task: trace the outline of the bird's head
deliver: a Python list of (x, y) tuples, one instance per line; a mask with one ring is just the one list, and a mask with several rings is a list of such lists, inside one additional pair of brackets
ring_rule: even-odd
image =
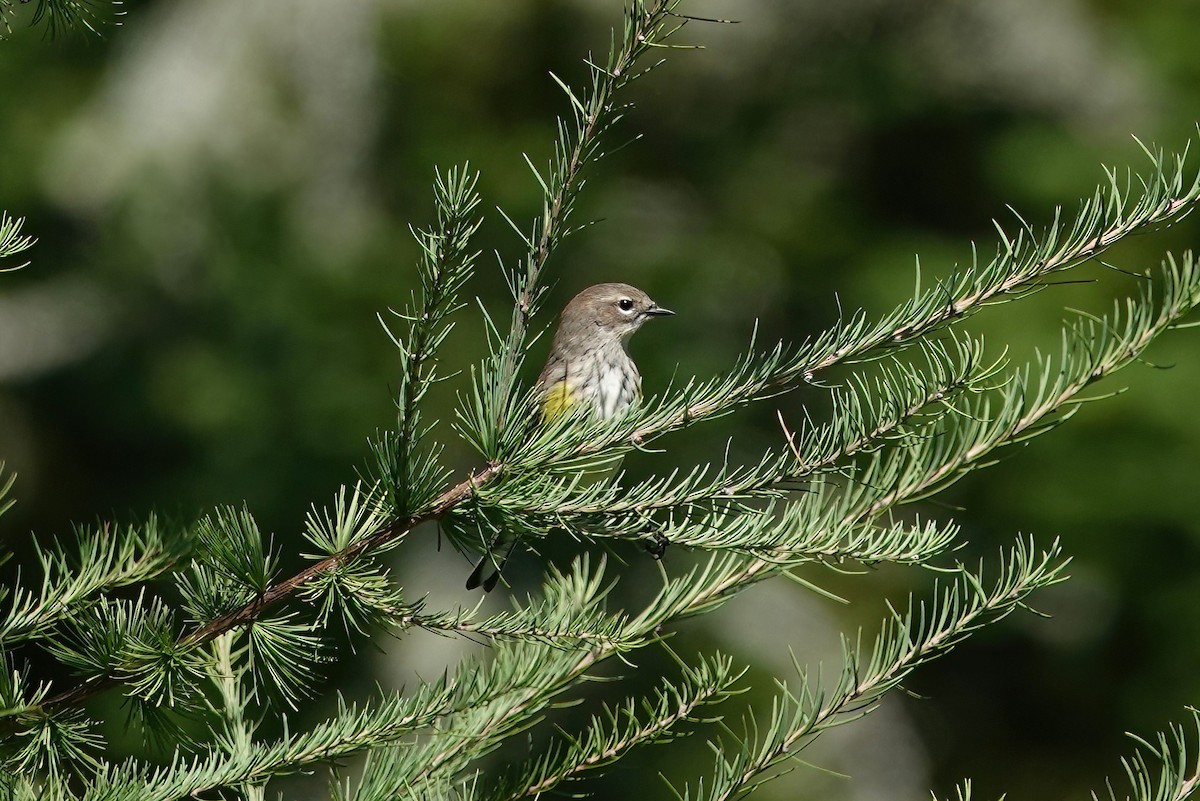
[(626, 341), (650, 317), (673, 315), (672, 311), (659, 306), (642, 290), (625, 283), (605, 283), (592, 286), (577, 294), (565, 307), (561, 316), (560, 333), (589, 340), (598, 337), (603, 341), (612, 340)]

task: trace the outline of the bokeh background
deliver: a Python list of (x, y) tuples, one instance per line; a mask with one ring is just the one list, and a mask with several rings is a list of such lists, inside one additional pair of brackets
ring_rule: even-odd
[[(303, 550), (296, 534), (306, 511), (367, 463), (366, 438), (391, 423), (396, 357), (376, 318), (413, 289), (416, 252), (406, 227), (430, 220), (433, 169), (470, 161), (489, 207), (530, 220), (540, 197), (520, 154), (544, 163), (565, 100), (547, 73), (579, 82), (589, 50), (603, 51), (621, 11), (615, 0), (256, 2), (128, 2), (120, 28), (48, 41), (20, 7), (0, 54), (0, 207), (23, 217), (38, 242), (26, 271), (0, 276), (0, 458), (18, 473), (17, 505), (0, 527), (7, 548), (69, 533), (73, 523), (143, 519), (154, 509), (184, 523), (218, 504), (246, 504), (287, 554)], [(1006, 203), (1037, 224), (1093, 192), (1104, 164), (1145, 166), (1131, 134), (1175, 150), (1186, 145), (1200, 116), (1200, 4), (1109, 0), (951, 2), (764, 0), (748, 3), (687, 0), (687, 14), (738, 19), (737, 25), (691, 24), (680, 39), (707, 47), (678, 53), (631, 92), (636, 106), (611, 143), (642, 136), (591, 173), (578, 216), (601, 221), (572, 238), (551, 260), (552, 308), (589, 283), (624, 279), (680, 314), (641, 333), (633, 345), (651, 393), (674, 376), (715, 375), (732, 363), (758, 318), (765, 338), (801, 339), (835, 322), (838, 306), (885, 312), (911, 293), (915, 253), (929, 277), (993, 249), (992, 217), (1011, 220)], [(761, 791), (764, 798), (923, 799), (971, 776), (980, 797), (1059, 798), (1098, 789), (1133, 745), (1122, 733), (1153, 734), (1200, 701), (1200, 529), (1197, 523), (1200, 361), (1196, 332), (1177, 332), (1107, 387), (1128, 388), (921, 508), (962, 522), (970, 556), (993, 553), (1023, 531), (1046, 543), (1059, 536), (1073, 558), (1072, 581), (1039, 599), (1051, 619), (1015, 615), (924, 670), (870, 719), (826, 738), (791, 775)], [(682, 633), (676, 648), (722, 648), (753, 667), (751, 678), (790, 674), (789, 646), (805, 659), (834, 659), (837, 631), (874, 621), (929, 575), (880, 569), (865, 576), (810, 575), (853, 600), (847, 608), (784, 584), (769, 583)], [(1056, 350), (1065, 307), (1100, 309), (1137, 282), (1097, 268), (1095, 284), (1066, 286), (974, 319), (967, 328), (1024, 359), (1038, 346)], [(438, 673), (478, 645), (408, 635), (330, 664), (328, 682), (352, 695)], [(797, 421), (806, 397), (788, 397), (669, 442), (682, 464), (721, 457), (725, 437), (748, 459), (779, 440), (775, 409)], [(610, 778), (587, 786), (599, 796), (669, 797), (657, 774), (693, 781), (710, 769), (702, 741), (637, 755)], [(428, 533), (396, 553), (396, 573), (410, 592), (446, 604), (472, 601), (461, 585), (470, 563)], [(1200, 240), (1195, 218), (1113, 252), (1117, 266), (1139, 272)], [(444, 353), (447, 373), (470, 366), (486, 349), (477, 310), (467, 308)], [(452, 435), (450, 411), (462, 382), (449, 381), (434, 399), (450, 464), (468, 470), (474, 456)], [(486, 254), (469, 293), (503, 316), (506, 293), (497, 260)], [(521, 245), (497, 214), (490, 212), (479, 245), (512, 266)], [(535, 588), (541, 562), (525, 555), (509, 576), (520, 591)], [(565, 564), (576, 548), (548, 546), (547, 557)], [(663, 657), (638, 662), (647, 685)], [(628, 550), (629, 573), (649, 570)]]

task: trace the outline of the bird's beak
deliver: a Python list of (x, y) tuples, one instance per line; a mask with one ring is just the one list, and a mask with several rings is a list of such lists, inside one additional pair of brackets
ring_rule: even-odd
[(672, 316), (676, 313), (671, 310), (661, 307), (654, 303), (646, 312), (647, 315), (652, 316)]

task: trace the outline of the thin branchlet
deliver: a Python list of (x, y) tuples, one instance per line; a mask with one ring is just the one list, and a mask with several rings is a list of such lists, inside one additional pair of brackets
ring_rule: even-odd
[(614, 41), (604, 65), (586, 61), (592, 76), (588, 90), (579, 95), (555, 76), (567, 97), (572, 120), (559, 119), (553, 157), (544, 176), (526, 156), (526, 161), (543, 192), (542, 212), (526, 235), (513, 223), (528, 249), (520, 266), (505, 273), (514, 302), (509, 328), (504, 336), (492, 325), (497, 347), (476, 376), (471, 405), (460, 412), (461, 429), (489, 461), (503, 461), (522, 448), (523, 433), (527, 425), (527, 408), (516, 381), (529, 341), (530, 323), (540, 306), (544, 290), (541, 279), (544, 266), (559, 243), (575, 229), (568, 225), (584, 182), (585, 168), (602, 158), (604, 136), (623, 118), (625, 107), (617, 104), (615, 97), (632, 82), (663, 62), (659, 60), (645, 67), (642, 59), (668, 41), (682, 26), (683, 20), (673, 13), (680, 0), (655, 0), (628, 5), (621, 37)]
[(380, 320), (399, 352), (401, 372), (397, 401), (397, 429), (383, 434), (373, 443), (380, 475), (379, 483), (388, 493), (394, 517), (410, 516), (437, 495), (437, 486), (447, 478), (432, 459), (422, 458), (420, 445), (428, 430), (421, 424), (421, 405), (431, 387), (439, 380), (436, 370), (436, 353), (451, 331), (450, 316), (461, 307), (457, 296), (472, 274), (478, 254), (470, 244), (482, 221), (476, 212), (481, 200), (476, 190), (478, 176), (464, 166), (436, 176), (434, 193), (439, 219), (432, 229), (412, 231), (421, 251), (417, 272), (421, 282), (421, 298), (415, 298), (403, 311), (392, 311), (390, 315), (408, 323), (407, 337), (395, 334), (381, 315)]
[[(8, 259), (32, 247), (36, 241), (33, 237), (22, 233), (24, 219), (10, 216), (7, 212), (0, 211), (0, 260)], [(18, 270), (28, 265), (28, 261), (20, 264), (10, 265), (0, 264), (0, 273)]]
[[(780, 682), (781, 693), (774, 699), (768, 721), (760, 726), (747, 721), (746, 733), (732, 745), (714, 750), (717, 756), (711, 783), (702, 797), (722, 801), (744, 797), (770, 777), (769, 773), (829, 729), (861, 717), (917, 667), (943, 655), (976, 630), (1012, 613), (1034, 592), (1063, 580), (1065, 564), (1057, 545), (1040, 554), (1031, 544), (1021, 541), (1002, 559), (1000, 571), (989, 590), (983, 588), (982, 565), (973, 574), (960, 567), (960, 576), (934, 594), (934, 603), (912, 601), (907, 612), (894, 612), (875, 637), (873, 647), (864, 654), (860, 638), (843, 638), (843, 668), (833, 689), (823, 689), (819, 676), (811, 676), (802, 668), (798, 688)], [(679, 797), (692, 798), (690, 790)]]

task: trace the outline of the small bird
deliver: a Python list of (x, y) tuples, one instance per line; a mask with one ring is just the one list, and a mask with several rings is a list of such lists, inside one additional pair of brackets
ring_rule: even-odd
[[(602, 283), (579, 292), (563, 309), (553, 340), (550, 354), (534, 388), (543, 420), (549, 420), (581, 406), (595, 419), (606, 419), (620, 414), (641, 395), (641, 375), (626, 350), (627, 341), (650, 317), (674, 315), (673, 311), (659, 306), (643, 291), (625, 283)], [(492, 544), (466, 581), (467, 590), (482, 586), (486, 592), (495, 587), (504, 564), (516, 543), (515, 538), (500, 535)]]

